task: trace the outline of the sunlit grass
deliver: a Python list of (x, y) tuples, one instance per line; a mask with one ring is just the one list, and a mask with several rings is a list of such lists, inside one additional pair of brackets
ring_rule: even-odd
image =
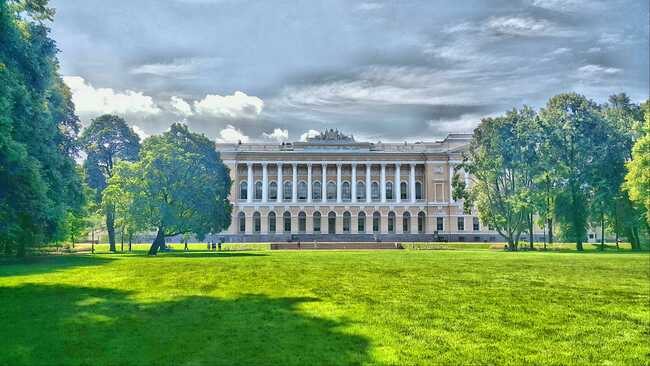
[(0, 364), (220, 364), (275, 364), (279, 365), (350, 364), (618, 364), (640, 365), (648, 363), (650, 318), (650, 256), (646, 253), (513, 253), (491, 250), (407, 250), (403, 251), (281, 251), (162, 253), (156, 258), (133, 254), (59, 256), (0, 266), (1, 338)]

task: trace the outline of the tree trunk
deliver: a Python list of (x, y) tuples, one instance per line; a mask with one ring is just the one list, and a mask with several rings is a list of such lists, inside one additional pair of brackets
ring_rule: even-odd
[(604, 239), (605, 241), (604, 234), (604, 211), (601, 211), (601, 251), (604, 251), (605, 247), (604, 246)]
[(553, 243), (553, 220), (552, 218), (548, 218), (548, 241), (549, 245), (552, 245)]
[(533, 214), (531, 211), (530, 215), (529, 228), (529, 245), (530, 249), (532, 249), (534, 248), (534, 244), (533, 225)]
[(122, 226), (121, 233), (121, 252), (124, 252), (124, 229)]
[(17, 246), (17, 250), (16, 255), (18, 258), (24, 258), (26, 253), (26, 250), (24, 240), (20, 240)]
[(151, 246), (149, 250), (148, 255), (156, 255), (158, 251), (160, 248), (164, 248), (165, 243), (164, 228), (159, 226), (158, 231), (156, 237)]
[(129, 233), (128, 238), (128, 251), (131, 252), (132, 250), (132, 235), (133, 234)]
[(108, 234), (109, 244), (109, 249), (112, 253), (116, 251), (115, 240), (115, 232), (114, 223), (115, 215), (114, 211), (112, 207), (108, 207), (106, 210), (106, 226)]

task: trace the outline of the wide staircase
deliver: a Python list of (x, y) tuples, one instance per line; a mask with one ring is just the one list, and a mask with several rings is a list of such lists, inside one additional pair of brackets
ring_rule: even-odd
[(295, 242), (275, 243), (271, 243), (270, 246), (272, 250), (369, 250), (384, 249), (388, 250), (403, 249), (402, 245), (400, 243), (388, 242), (303, 242), (293, 241)]

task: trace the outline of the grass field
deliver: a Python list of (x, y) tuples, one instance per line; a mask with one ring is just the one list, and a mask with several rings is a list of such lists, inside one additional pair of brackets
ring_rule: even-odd
[(0, 365), (108, 364), (233, 365), (438, 364), (462, 364), (649, 365), (650, 352), (650, 255), (646, 253), (511, 253), (499, 251), (404, 250), (400, 251), (275, 251), (164, 253), (156, 257), (123, 254), (54, 256), (32, 259), (27, 263), (0, 264)]

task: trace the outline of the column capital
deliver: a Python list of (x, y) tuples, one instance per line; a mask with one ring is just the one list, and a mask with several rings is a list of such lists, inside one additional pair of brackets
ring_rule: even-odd
[(343, 162), (336, 162), (336, 166), (340, 168), (343, 164)]
[(269, 163), (267, 162), (264, 162), (260, 163), (263, 167), (267, 167)]
[(356, 167), (358, 164), (358, 162), (351, 162), (350, 165), (354, 167)]

